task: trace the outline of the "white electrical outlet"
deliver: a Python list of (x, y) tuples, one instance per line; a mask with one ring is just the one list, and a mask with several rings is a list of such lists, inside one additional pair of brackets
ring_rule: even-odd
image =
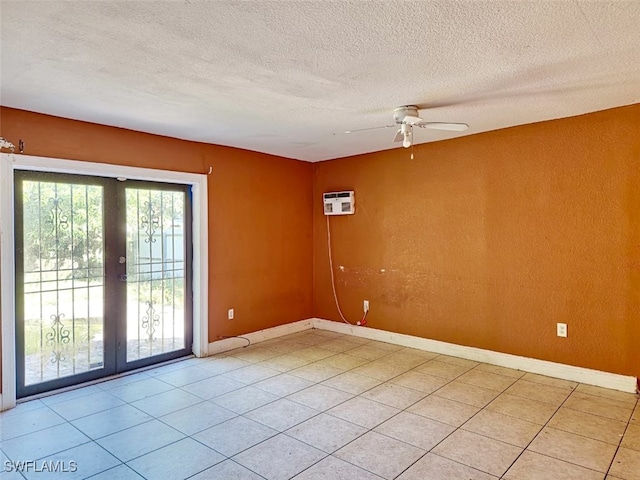
[(229, 320), (233, 320), (234, 318), (234, 309), (232, 308), (228, 310), (228, 318)]
[(564, 337), (566, 338), (568, 334), (567, 325), (566, 323), (557, 323), (557, 336), (560, 337)]
[(364, 299), (363, 306), (364, 313), (367, 313), (369, 310), (369, 301)]

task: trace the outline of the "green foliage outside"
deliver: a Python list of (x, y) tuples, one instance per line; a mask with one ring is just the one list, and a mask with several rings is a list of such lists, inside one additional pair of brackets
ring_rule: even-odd
[(25, 181), (23, 185), (24, 252), (24, 265), (25, 271), (57, 270), (62, 272), (62, 279), (75, 278), (101, 277), (103, 273), (103, 255), (104, 249), (103, 226), (103, 187), (97, 186)]

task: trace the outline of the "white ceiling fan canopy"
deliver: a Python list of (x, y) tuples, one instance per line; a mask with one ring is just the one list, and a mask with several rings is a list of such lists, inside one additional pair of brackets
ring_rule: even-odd
[(398, 124), (409, 124), (414, 125), (419, 123), (423, 121), (419, 114), (419, 110), (417, 106), (413, 105), (406, 106), (402, 106), (398, 107), (394, 110), (394, 121)]
[(463, 123), (437, 122), (426, 122), (419, 114), (419, 108), (414, 105), (397, 107), (394, 111), (394, 121), (398, 124), (405, 124), (424, 128), (449, 131), (455, 131), (460, 132), (465, 131), (469, 128), (469, 124)]

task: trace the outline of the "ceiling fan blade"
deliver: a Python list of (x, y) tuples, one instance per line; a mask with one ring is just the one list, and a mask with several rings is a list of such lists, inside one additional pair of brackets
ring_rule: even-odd
[(464, 123), (457, 123), (435, 122), (424, 122), (418, 125), (418, 126), (422, 128), (450, 131), (466, 131), (469, 127), (469, 125)]
[(393, 140), (393, 142), (402, 142), (404, 138), (404, 136), (401, 129), (399, 129), (396, 134)]
[(423, 122), (423, 119), (419, 117), (408, 115), (403, 118), (402, 119), (402, 123), (408, 124), (415, 125), (419, 124)]
[(395, 127), (397, 125), (386, 125), (384, 126), (372, 127), (357, 129), (352, 130), (348, 130), (343, 133), (347, 134), (354, 133), (364, 131), (373, 130), (378, 129)]

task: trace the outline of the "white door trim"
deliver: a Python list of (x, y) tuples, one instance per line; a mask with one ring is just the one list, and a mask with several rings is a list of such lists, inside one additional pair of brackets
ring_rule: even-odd
[(193, 271), (193, 353), (199, 357), (208, 355), (208, 208), (207, 175), (70, 160), (24, 155), (8, 154), (0, 154), (0, 259), (2, 267), (0, 279), (1, 286), (0, 299), (1, 305), (0, 318), (2, 334), (2, 386), (0, 411), (12, 408), (16, 403), (15, 326), (15, 279), (14, 212), (14, 170), (29, 170), (97, 176), (114, 178), (121, 177), (130, 179), (179, 184), (187, 184), (192, 186)]

